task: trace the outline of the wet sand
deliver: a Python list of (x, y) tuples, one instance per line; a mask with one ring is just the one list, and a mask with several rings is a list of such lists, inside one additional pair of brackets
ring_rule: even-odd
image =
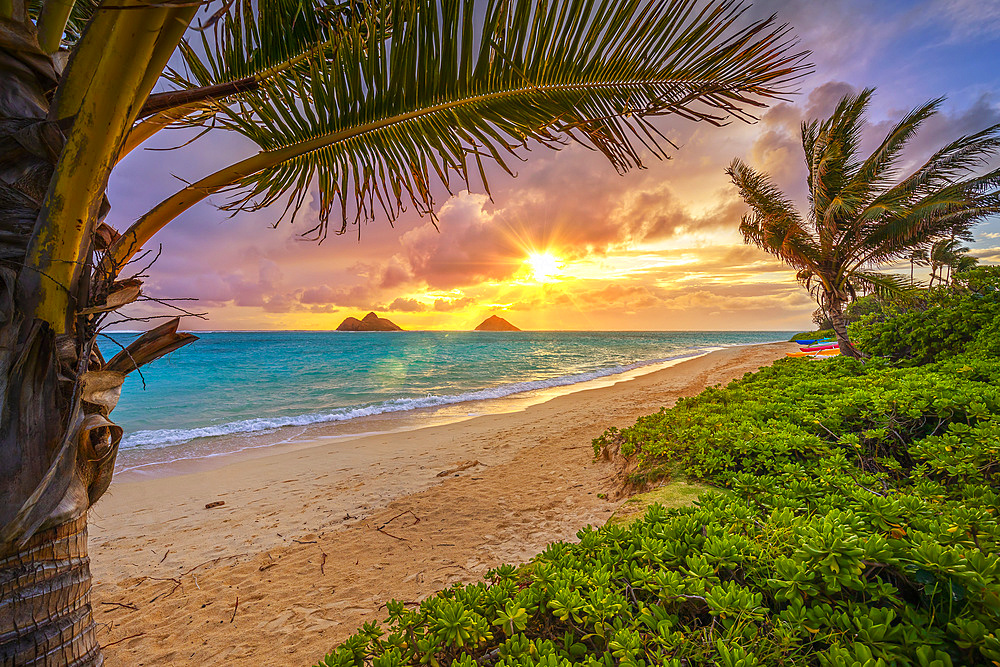
[(95, 584), (92, 598), (108, 665), (312, 665), (364, 622), (385, 619), (384, 603), (393, 598), (416, 602), (455, 582), (475, 581), (497, 564), (526, 561), (552, 541), (574, 539), (580, 527), (603, 524), (618, 504), (600, 497), (618, 490), (609, 464), (594, 461), (590, 441), (610, 426), (629, 426), (636, 418), (709, 386), (741, 377), (795, 349), (791, 343), (727, 348), (612, 386), (575, 392), (513, 413), (486, 415), (432, 427), (342, 438), (326, 438), (319, 429), (313, 442), (301, 442), (274, 455), (234, 458), (232, 464), (186, 465), (184, 473), (143, 479), (131, 474), (116, 482), (90, 514), (90, 551)]

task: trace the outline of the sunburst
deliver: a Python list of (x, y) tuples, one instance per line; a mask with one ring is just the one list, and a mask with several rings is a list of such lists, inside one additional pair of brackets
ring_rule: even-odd
[(525, 263), (531, 271), (532, 277), (536, 282), (554, 282), (563, 264), (559, 259), (549, 252), (538, 253), (533, 252), (526, 258)]

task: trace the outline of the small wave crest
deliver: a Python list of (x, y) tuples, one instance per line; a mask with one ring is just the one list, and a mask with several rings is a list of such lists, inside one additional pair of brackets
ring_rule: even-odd
[(423, 397), (395, 399), (372, 405), (337, 409), (324, 412), (291, 416), (247, 419), (217, 425), (186, 429), (141, 430), (127, 435), (120, 443), (123, 449), (155, 448), (183, 444), (196, 439), (225, 436), (259, 433), (290, 426), (306, 426), (323, 423), (341, 422), (358, 418), (388, 413), (440, 407), (465, 402), (503, 398), (516, 394), (577, 384), (627, 372), (640, 368), (691, 357), (719, 348), (715, 347), (695, 350), (673, 356), (600, 369), (589, 372), (531, 381), (512, 383), (455, 395), (431, 395)]

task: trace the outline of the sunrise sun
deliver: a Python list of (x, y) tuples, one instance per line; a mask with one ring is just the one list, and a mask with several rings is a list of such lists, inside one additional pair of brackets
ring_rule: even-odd
[(538, 282), (551, 282), (558, 273), (563, 263), (551, 253), (546, 252), (544, 253), (531, 253), (525, 261), (531, 272), (533, 279)]

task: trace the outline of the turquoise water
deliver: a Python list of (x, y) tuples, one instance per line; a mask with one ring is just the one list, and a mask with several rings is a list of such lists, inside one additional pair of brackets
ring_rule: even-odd
[[(724, 346), (786, 340), (793, 332), (419, 332), (376, 333), (298, 332), (199, 332), (200, 340), (142, 369), (145, 383), (136, 372), (130, 375), (113, 418), (125, 428), (122, 451), (164, 448), (200, 439), (268, 432), (282, 427), (346, 421), (366, 416), (450, 405), (472, 400), (495, 399), (551, 387), (564, 387)], [(114, 341), (126, 345), (136, 334), (112, 334)], [(106, 340), (101, 345), (106, 355), (116, 353), (116, 344)]]

